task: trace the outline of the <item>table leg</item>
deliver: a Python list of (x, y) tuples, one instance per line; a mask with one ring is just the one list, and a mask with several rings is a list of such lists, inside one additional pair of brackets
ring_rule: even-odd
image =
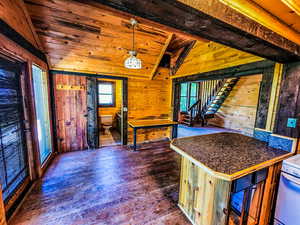
[(134, 138), (133, 143), (134, 141), (133, 145), (134, 143), (134, 151), (136, 151), (137, 146), (136, 145), (137, 139), (136, 141), (137, 135), (137, 130), (138, 129), (134, 128)]
[(172, 139), (177, 138), (178, 134), (178, 124), (176, 124), (172, 126)]

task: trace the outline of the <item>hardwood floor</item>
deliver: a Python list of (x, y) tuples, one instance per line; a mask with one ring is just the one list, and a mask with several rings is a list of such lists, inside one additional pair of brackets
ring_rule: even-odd
[(176, 153), (170, 150), (168, 141), (141, 145), (139, 152), (133, 152), (122, 146), (106, 147), (99, 150), (92, 150), (66, 153), (58, 156), (48, 170), (43, 179), (38, 182), (16, 215), (9, 224), (14, 225), (18, 224), (27, 225), (93, 225), (119, 225), (158, 225), (162, 224), (179, 225), (190, 224), (177, 206), (179, 185), (179, 159)]

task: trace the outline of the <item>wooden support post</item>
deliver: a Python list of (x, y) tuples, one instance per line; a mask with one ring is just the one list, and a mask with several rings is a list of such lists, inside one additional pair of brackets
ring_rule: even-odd
[(163, 58), (164, 55), (173, 37), (173, 34), (170, 34), (167, 39), (161, 51), (159, 56), (158, 57), (154, 66), (150, 75), (150, 80), (154, 80), (153, 79), (155, 76), (160, 63), (162, 58)]
[(259, 225), (266, 225), (270, 224), (270, 220), (273, 212), (274, 212), (275, 202), (276, 198), (277, 186), (279, 182), (280, 174), (281, 167), (282, 163), (278, 163), (268, 168), (268, 175), (266, 181), (265, 186), (262, 203), (260, 217), (259, 221)]
[(274, 125), (275, 124), (276, 112), (279, 99), (279, 94), (282, 77), (283, 71), (283, 64), (278, 64), (278, 62), (275, 66), (274, 74), (273, 79), (271, 93), (269, 104), (268, 114), (266, 124), (266, 130), (269, 131), (273, 131)]
[(6, 218), (4, 204), (2, 196), (2, 188), (0, 184), (0, 225), (4, 225), (8, 224), (6, 222)]

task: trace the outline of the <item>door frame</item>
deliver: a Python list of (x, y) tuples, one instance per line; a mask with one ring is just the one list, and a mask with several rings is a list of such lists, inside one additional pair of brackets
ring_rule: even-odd
[[(128, 125), (127, 127), (128, 121), (128, 78), (126, 77), (116, 76), (106, 75), (95, 73), (88, 73), (78, 72), (66, 71), (54, 70), (50, 70), (49, 73), (51, 77), (50, 81), (51, 91), (51, 109), (53, 117), (52, 123), (53, 123), (54, 130), (54, 134), (55, 140), (57, 140), (56, 119), (55, 110), (54, 87), (55, 89), (54, 78), (55, 74), (66, 75), (81, 76), (106, 79), (121, 80), (122, 82), (122, 107), (121, 111), (122, 115), (122, 133), (121, 137), (122, 141), (122, 145), (127, 145), (128, 141)], [(58, 148), (58, 144), (57, 141), (55, 141), (56, 150), (56, 152)]]
[(178, 122), (178, 114), (180, 110), (180, 84), (187, 82), (192, 82), (208, 80), (212, 80), (223, 79), (253, 75), (262, 74), (262, 81), (265, 85), (260, 88), (259, 98), (256, 115), (255, 126), (257, 128), (265, 129), (268, 110), (269, 105), (268, 104), (270, 96), (273, 78), (275, 66), (275, 62), (268, 60), (264, 60), (256, 62), (245, 64), (240, 65), (227, 68), (191, 75), (176, 78), (172, 79), (172, 106), (171, 104), (172, 112), (172, 120)]

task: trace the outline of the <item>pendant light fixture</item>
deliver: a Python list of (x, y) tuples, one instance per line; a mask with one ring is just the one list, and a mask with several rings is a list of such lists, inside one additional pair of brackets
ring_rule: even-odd
[(132, 26), (133, 30), (132, 34), (132, 50), (128, 52), (130, 56), (125, 60), (124, 65), (126, 68), (131, 69), (140, 69), (142, 68), (142, 64), (141, 60), (136, 57), (137, 56), (137, 52), (135, 50), (135, 28), (138, 23), (137, 22), (135, 19), (131, 19), (130, 22)]

